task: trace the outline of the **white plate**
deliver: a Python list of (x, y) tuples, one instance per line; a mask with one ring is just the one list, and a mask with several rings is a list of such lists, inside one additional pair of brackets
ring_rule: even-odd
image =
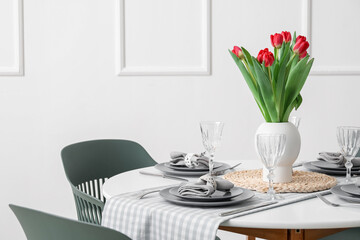
[[(190, 177), (194, 176), (200, 176), (204, 175), (209, 172), (207, 171), (185, 171), (175, 170), (170, 168), (165, 165), (167, 163), (162, 163), (155, 165), (155, 168), (167, 174), (171, 175), (186, 176)], [(231, 166), (225, 163), (222, 163), (222, 166), (216, 169), (216, 171), (221, 171), (225, 169), (230, 168)]]
[(160, 191), (160, 196), (164, 198), (166, 200), (173, 203), (181, 205), (197, 207), (207, 207), (226, 206), (236, 204), (247, 200), (253, 197), (254, 193), (251, 191), (246, 189), (242, 189), (243, 193), (238, 196), (225, 201), (214, 201), (210, 202), (198, 201), (188, 201), (190, 200), (180, 198), (173, 195), (169, 192), (171, 188), (167, 188)]
[[(324, 161), (318, 160), (320, 161), (312, 161), (311, 164), (316, 167), (324, 169), (334, 170), (339, 171), (346, 171), (346, 167), (344, 166), (340, 166), (336, 164), (332, 163), (331, 163)], [(352, 170), (360, 170), (360, 167), (358, 166), (354, 167), (352, 167)]]
[[(304, 167), (309, 170), (312, 171), (316, 172), (323, 173), (331, 175), (341, 175), (345, 176), (346, 175), (346, 171), (333, 170), (320, 168), (313, 165), (312, 162), (307, 162), (303, 164), (303, 168)], [(360, 174), (360, 171), (358, 170), (351, 170), (352, 174)]]
[(360, 203), (360, 197), (356, 197), (355, 195), (350, 194), (346, 192), (341, 189), (341, 187), (343, 186), (339, 185), (332, 188), (331, 187), (331, 192), (340, 198), (341, 198), (348, 201), (353, 202)]
[(169, 193), (177, 197), (191, 201), (222, 201), (230, 199), (234, 197), (236, 197), (243, 193), (243, 192), (242, 188), (238, 187), (234, 187), (229, 191), (228, 192), (220, 191), (216, 190), (214, 193), (209, 196), (204, 197), (198, 196), (188, 195), (184, 196), (179, 193), (178, 191), (179, 187), (174, 187), (169, 190)]
[(347, 184), (349, 185), (345, 185), (341, 186), (341, 190), (347, 193), (348, 193), (359, 196), (360, 198), (360, 187), (359, 187), (354, 184)]

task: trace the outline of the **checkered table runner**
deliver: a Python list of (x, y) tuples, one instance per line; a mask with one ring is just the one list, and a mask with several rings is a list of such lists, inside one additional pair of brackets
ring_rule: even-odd
[(135, 240), (208, 240), (215, 239), (216, 233), (218, 228), (221, 223), (229, 219), (240, 216), (304, 200), (315, 197), (315, 194), (291, 194), (284, 200), (276, 204), (259, 208), (236, 214), (224, 217), (219, 216), (219, 213), (262, 202), (256, 197), (230, 207), (216, 208), (188, 207), (173, 204), (164, 200), (157, 194), (150, 195), (143, 199), (137, 199), (136, 197), (140, 192), (124, 194), (112, 197), (106, 203), (103, 212), (102, 225), (119, 231)]

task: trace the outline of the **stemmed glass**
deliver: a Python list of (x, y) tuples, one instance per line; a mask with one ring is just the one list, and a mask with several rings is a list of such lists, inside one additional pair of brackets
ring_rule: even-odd
[(289, 118), (289, 122), (293, 123), (294, 124), (296, 128), (298, 128), (300, 123), (301, 118), (297, 116), (292, 116)]
[(360, 146), (360, 128), (356, 127), (340, 126), (341, 127), (337, 127), (337, 137), (338, 143), (340, 147), (341, 154), (345, 157), (346, 161), (345, 165), (346, 169), (346, 174), (345, 183), (351, 183), (353, 182), (351, 178), (351, 168), (353, 167), (352, 160), (356, 155), (359, 150)]
[(274, 171), (277, 166), (279, 160), (284, 153), (285, 148), (286, 136), (283, 134), (257, 134), (256, 137), (256, 143), (259, 154), (262, 162), (268, 171), (269, 172), (267, 176), (269, 182), (269, 186), (266, 197), (263, 197), (267, 200), (281, 199), (283, 198), (277, 195), (276, 196), (273, 186)]
[(206, 150), (210, 157), (209, 160), (209, 172), (210, 176), (212, 175), (214, 166), (214, 156), (216, 149), (220, 144), (224, 124), (223, 122), (209, 121), (202, 121), (204, 122), (200, 122), (200, 127), (202, 135), (202, 139), (205, 150)]

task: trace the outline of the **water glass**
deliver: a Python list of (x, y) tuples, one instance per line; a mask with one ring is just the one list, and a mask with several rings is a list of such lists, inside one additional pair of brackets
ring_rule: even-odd
[(256, 146), (262, 162), (268, 171), (269, 172), (267, 176), (269, 182), (269, 186), (266, 197), (263, 197), (267, 200), (281, 199), (281, 197), (275, 194), (273, 187), (274, 171), (277, 166), (279, 159), (283, 156), (285, 148), (286, 136), (283, 134), (256, 134), (257, 141), (256, 142), (257, 146)]
[(338, 143), (340, 147), (340, 151), (346, 160), (345, 166), (346, 168), (346, 174), (345, 183), (352, 183), (353, 181), (351, 177), (351, 168), (353, 167), (352, 160), (356, 155), (359, 150), (360, 146), (360, 129), (359, 127), (339, 126), (341, 127), (337, 127), (337, 137)]
[(200, 127), (202, 135), (202, 141), (205, 149), (209, 156), (209, 172), (210, 176), (211, 176), (213, 172), (214, 162), (214, 157), (216, 149), (220, 144), (221, 140), (224, 123), (223, 122), (213, 121), (203, 121), (201, 122), (200, 123)]

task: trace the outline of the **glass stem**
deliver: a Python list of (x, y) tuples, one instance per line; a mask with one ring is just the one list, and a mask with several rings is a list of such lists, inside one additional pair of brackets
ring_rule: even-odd
[(346, 157), (346, 161), (345, 165), (346, 169), (346, 177), (345, 181), (346, 183), (350, 183), (351, 181), (351, 169), (353, 166), (352, 161), (351, 163), (352, 157)]
[(214, 161), (214, 153), (209, 153), (210, 157), (209, 162), (209, 173), (211, 177), (213, 175)]
[(275, 192), (273, 188), (273, 182), (274, 172), (273, 174), (274, 169), (272, 168), (267, 170), (269, 171), (269, 173), (267, 177), (268, 177), (269, 182), (268, 195), (270, 196), (271, 200), (274, 200), (275, 198)]

